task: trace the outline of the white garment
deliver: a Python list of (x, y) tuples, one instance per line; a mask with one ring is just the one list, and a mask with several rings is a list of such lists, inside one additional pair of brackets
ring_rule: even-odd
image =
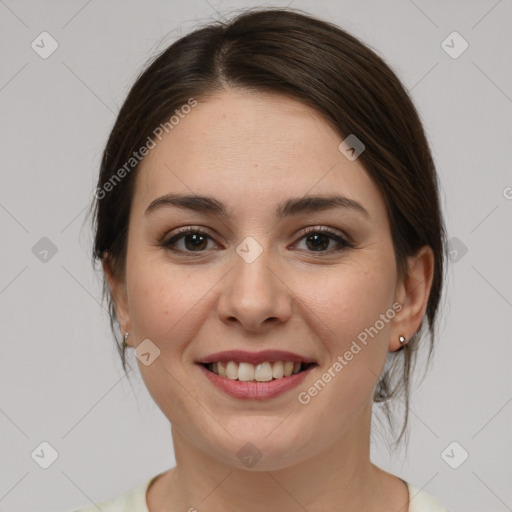
[[(103, 512), (149, 512), (147, 505), (146, 498), (147, 490), (150, 484), (156, 477), (156, 476), (132, 489), (115, 500), (104, 501), (73, 512), (98, 512), (98, 508)], [(406, 481), (409, 491), (410, 500), (408, 512), (449, 512), (449, 510), (440, 504), (435, 498)]]

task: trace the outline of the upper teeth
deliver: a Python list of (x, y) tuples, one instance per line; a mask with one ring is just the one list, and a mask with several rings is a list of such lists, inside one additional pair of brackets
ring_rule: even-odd
[(240, 362), (230, 361), (228, 362), (218, 362), (210, 363), (209, 368), (215, 373), (222, 377), (226, 377), (233, 380), (248, 381), (256, 380), (262, 382), (284, 377), (287, 377), (300, 371), (301, 363), (288, 361), (284, 362), (280, 361), (270, 362), (265, 362), (255, 365), (245, 362)]

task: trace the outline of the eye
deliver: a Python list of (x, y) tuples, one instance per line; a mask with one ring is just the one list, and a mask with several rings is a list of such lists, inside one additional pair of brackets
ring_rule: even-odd
[(337, 232), (325, 227), (315, 227), (301, 231), (302, 236), (299, 241), (304, 241), (308, 252), (317, 252), (328, 253), (340, 251), (349, 248), (353, 248), (354, 246), (346, 240), (347, 239)]
[[(197, 228), (189, 226), (177, 230), (177, 233), (158, 243), (163, 247), (178, 253), (201, 253), (213, 249), (219, 248), (211, 236)], [(337, 232), (325, 227), (315, 227), (302, 230), (298, 235), (302, 235), (297, 243), (301, 242), (305, 242), (306, 249), (302, 249), (308, 252), (327, 253), (337, 252), (345, 249), (355, 247), (343, 236)], [(209, 245), (210, 241), (214, 246)]]
[[(178, 230), (178, 233), (165, 240), (160, 243), (161, 246), (177, 252), (201, 252), (213, 248), (208, 246), (209, 241), (213, 242), (213, 239), (208, 234), (193, 227), (186, 227)], [(214, 243), (215, 248), (219, 247)]]

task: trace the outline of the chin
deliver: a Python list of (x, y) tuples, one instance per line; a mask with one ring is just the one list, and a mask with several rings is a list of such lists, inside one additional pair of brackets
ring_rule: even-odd
[[(241, 435), (230, 437), (224, 432), (223, 440), (218, 439), (213, 446), (209, 445), (208, 450), (215, 459), (235, 468), (251, 471), (272, 471), (284, 469), (299, 463), (311, 456), (308, 452), (312, 446), (316, 446), (315, 442), (309, 437), (302, 439), (299, 434), (285, 429), (277, 436), (278, 427), (283, 418), (274, 418), (272, 429), (262, 428), (255, 434), (245, 432)], [(251, 432), (257, 430), (258, 423), (254, 422)], [(268, 422), (264, 422), (267, 427)]]

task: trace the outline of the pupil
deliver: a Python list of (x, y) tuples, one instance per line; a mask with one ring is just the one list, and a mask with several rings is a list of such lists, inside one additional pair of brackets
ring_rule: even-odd
[[(200, 245), (205, 243), (205, 241), (203, 236), (198, 234), (190, 234), (192, 235), (188, 235), (185, 239), (185, 244), (188, 250), (193, 249), (191, 250), (205, 248)], [(192, 240), (194, 240), (192, 244), (186, 243), (192, 239)]]
[(307, 238), (307, 241), (312, 240), (314, 240), (312, 247), (316, 250), (320, 249), (324, 249), (328, 247), (329, 243), (329, 238), (324, 235), (320, 234), (315, 234)]

